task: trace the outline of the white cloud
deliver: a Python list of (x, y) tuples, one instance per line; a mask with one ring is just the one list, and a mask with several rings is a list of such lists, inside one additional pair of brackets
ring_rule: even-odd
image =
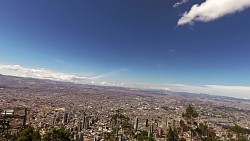
[(174, 49), (170, 49), (169, 52), (174, 52), (176, 50)]
[(229, 14), (231, 14), (242, 11), (249, 7), (250, 7), (250, 0), (207, 0), (200, 5), (198, 4), (193, 5), (189, 12), (186, 11), (179, 20), (178, 23), (178, 25), (192, 24), (197, 21), (204, 22), (208, 22), (214, 20), (215, 20)]
[(44, 69), (43, 68), (39, 69), (35, 69), (23, 67), (19, 65), (1, 65), (0, 63), (0, 74), (7, 75), (22, 77), (26, 77), (42, 79), (46, 79), (59, 81), (76, 82), (86, 83), (90, 83), (90, 79), (89, 78), (75, 75), (62, 73), (60, 72), (56, 72)]
[(178, 7), (183, 4), (188, 2), (188, 0), (181, 0), (181, 1), (174, 4), (173, 6), (174, 8)]
[(167, 86), (170, 88), (174, 91), (181, 92), (201, 93), (207, 94), (218, 95), (234, 97), (241, 98), (246, 98), (250, 99), (250, 86), (231, 86), (213, 85), (196, 86), (182, 85), (173, 85), (171, 86)]
[(112, 76), (115, 76), (117, 73), (126, 71), (129, 70), (125, 68), (117, 69), (107, 73), (94, 75), (82, 76), (57, 72), (45, 69), (42, 68), (38, 69), (29, 68), (18, 65), (6, 65), (0, 64), (0, 74), (7, 75), (22, 77), (36, 78), (41, 79), (46, 79), (58, 81), (72, 82), (76, 83), (85, 84), (104, 85), (111, 86), (122, 86), (122, 85), (108, 82), (101, 80)]
[(232, 86), (214, 85), (210, 85), (196, 86), (180, 84), (162, 84), (144, 83), (136, 83), (132, 84), (126, 84), (126, 87), (134, 88), (149, 89), (168, 90), (170, 90), (176, 92), (181, 92), (200, 93), (206, 94), (217, 95), (233, 97), (242, 98), (246, 98), (250, 99), (250, 86)]
[[(19, 65), (1, 65), (0, 63), (0, 74), (7, 75), (22, 77), (26, 77), (42, 79), (47, 79), (59, 81), (73, 82), (77, 83), (86, 84), (103, 85), (108, 86), (118, 86), (132, 88), (150, 89), (169, 90), (177, 92), (182, 92), (201, 93), (228, 96), (242, 98), (246, 98), (250, 99), (250, 86), (231, 86), (213, 85), (195, 86), (179, 84), (164, 84), (142, 83), (112, 83), (95, 79), (94, 80), (92, 75), (92, 77), (85, 77), (69, 74), (62, 73), (60, 72), (56, 72), (44, 69), (35, 69), (23, 67)], [(95, 78), (99, 78), (101, 77), (97, 77)]]
[(90, 77), (90, 79), (98, 79), (111, 76), (113, 75), (113, 72), (109, 72), (109, 73), (102, 74)]
[(110, 83), (104, 81), (99, 83), (102, 85), (109, 85)]

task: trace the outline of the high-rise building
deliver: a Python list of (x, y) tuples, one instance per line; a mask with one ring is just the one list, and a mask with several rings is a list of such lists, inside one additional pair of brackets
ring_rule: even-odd
[(154, 128), (153, 123), (151, 123), (150, 128), (150, 134), (153, 134)]
[(86, 118), (85, 119), (84, 129), (89, 129), (89, 120), (90, 119)]
[(157, 132), (158, 137), (161, 138), (162, 138), (163, 134), (163, 132), (162, 128), (158, 127)]
[(145, 124), (146, 127), (148, 127), (148, 119), (146, 119)]
[(79, 141), (79, 137), (78, 134), (75, 134), (74, 137), (74, 141)]
[(83, 127), (82, 129), (82, 121), (80, 119), (78, 122), (78, 130), (79, 132), (82, 131)]
[(83, 131), (85, 124), (85, 120), (82, 119), (80, 122), (81, 128)]
[(85, 129), (86, 119), (86, 115), (84, 111), (83, 116), (81, 122), (82, 122), (81, 126), (82, 124), (82, 129)]
[(52, 122), (51, 124), (54, 125), (56, 124), (56, 116), (53, 116), (52, 119), (51, 123)]
[(119, 110), (115, 111), (117, 112), (116, 117), (116, 138), (118, 138), (119, 128), (119, 119), (120, 115)]
[(135, 131), (138, 131), (139, 120), (137, 116), (135, 119), (134, 127)]
[(79, 141), (83, 141), (83, 133), (79, 132), (78, 134), (79, 138), (78, 136)]
[(68, 123), (68, 113), (64, 113), (63, 117), (63, 121), (62, 122), (64, 125)]
[(122, 141), (122, 136), (119, 136), (119, 137), (118, 141)]
[(43, 126), (42, 122), (39, 122), (38, 126), (39, 128), (43, 128)]

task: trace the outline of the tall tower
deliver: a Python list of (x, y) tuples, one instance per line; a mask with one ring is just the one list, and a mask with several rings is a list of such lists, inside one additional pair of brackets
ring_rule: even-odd
[(52, 125), (55, 125), (56, 123), (56, 116), (54, 114), (54, 117), (52, 119)]
[(78, 134), (75, 134), (74, 136), (74, 140), (77, 141), (79, 141), (79, 137)]
[(79, 119), (78, 124), (78, 130), (79, 132), (83, 130), (82, 125), (82, 123), (81, 119)]
[(138, 131), (138, 128), (139, 120), (137, 116), (135, 119), (135, 122), (134, 127), (135, 131)]
[(84, 129), (89, 129), (89, 120), (90, 119), (86, 118), (85, 119)]
[(153, 124), (154, 123), (151, 123), (150, 128), (150, 133), (153, 134), (154, 129)]
[(68, 113), (64, 113), (63, 117), (63, 121), (62, 121), (64, 125), (67, 124), (68, 120)]
[(148, 127), (148, 119), (146, 119), (145, 124), (146, 127)]
[(86, 129), (85, 125), (86, 127), (86, 113), (84, 111), (83, 116), (81, 122), (82, 122), (81, 125), (82, 125), (82, 129)]
[(167, 128), (168, 130), (169, 125), (168, 121), (168, 117), (166, 120)]
[(79, 141), (83, 141), (83, 133), (80, 132), (78, 135), (79, 135)]
[(116, 138), (118, 138), (119, 126), (119, 120), (120, 114), (118, 109), (117, 112), (116, 116), (117, 114), (116, 119)]

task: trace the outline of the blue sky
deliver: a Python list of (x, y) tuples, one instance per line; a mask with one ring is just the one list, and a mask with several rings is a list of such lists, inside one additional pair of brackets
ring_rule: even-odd
[[(46, 0), (36, 1), (30, 0), (20, 1), (16, 0), (12, 1), (7, 1), (1, 0), (0, 5), (0, 64), (5, 65), (19, 65), (24, 68), (37, 69), (43, 68), (49, 71), (95, 79), (100, 82), (106, 82), (119, 84), (124, 83), (130, 84), (135, 83), (158, 85), (167, 84), (179, 84), (198, 87), (203, 87), (208, 85), (219, 86), (242, 86), (246, 87), (250, 86), (250, 55), (250, 20), (249, 16), (250, 12), (250, 6), (249, 2), (241, 0), (232, 6), (231, 0), (226, 0), (220, 4), (224, 7), (216, 7), (216, 1), (194, 0), (184, 1), (172, 0), (110, 0), (106, 1), (96, 0), (77, 0), (73, 1), (65, 0)], [(250, 97), (250, 90), (248, 94), (242, 94), (242, 97)], [(227, 91), (219, 93), (227, 96)], [(208, 93), (216, 94), (218, 93), (208, 91)], [(213, 7), (206, 11), (208, 6)]]

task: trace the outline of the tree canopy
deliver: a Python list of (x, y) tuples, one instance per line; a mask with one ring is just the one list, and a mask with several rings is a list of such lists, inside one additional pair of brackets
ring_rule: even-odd
[(34, 129), (34, 128), (30, 126), (27, 126), (22, 130), (21, 131), (17, 136), (17, 137), (16, 141), (41, 141), (41, 137), (39, 131)]
[(167, 129), (166, 140), (167, 141), (178, 141), (179, 139), (178, 132), (176, 128), (172, 128), (171, 126)]
[(73, 141), (72, 135), (64, 130), (64, 129), (61, 128), (59, 129), (54, 128), (54, 129), (48, 132), (46, 132), (46, 134), (44, 136), (42, 141)]
[(183, 117), (189, 119), (198, 117), (198, 114), (196, 110), (190, 105), (186, 108), (185, 114), (184, 112), (182, 115)]

